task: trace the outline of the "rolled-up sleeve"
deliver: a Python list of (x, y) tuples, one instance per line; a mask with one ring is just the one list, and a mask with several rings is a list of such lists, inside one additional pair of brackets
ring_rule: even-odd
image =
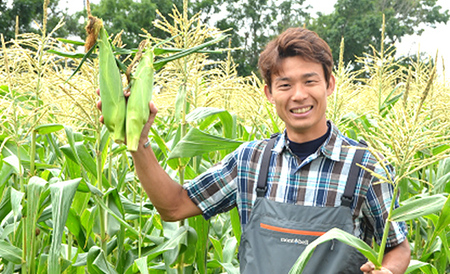
[(202, 210), (204, 218), (208, 219), (215, 215), (229, 210), (236, 205), (236, 198), (237, 186), (236, 182), (237, 172), (237, 162), (236, 158), (237, 152), (235, 151), (225, 157), (222, 161), (208, 169), (208, 170), (192, 180), (183, 185), (192, 201)]

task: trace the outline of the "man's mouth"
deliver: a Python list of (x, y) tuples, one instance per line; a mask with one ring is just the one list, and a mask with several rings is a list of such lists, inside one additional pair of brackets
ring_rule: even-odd
[(312, 106), (307, 106), (309, 107), (300, 108), (292, 109), (291, 112), (295, 114), (300, 114), (305, 113), (312, 109)]

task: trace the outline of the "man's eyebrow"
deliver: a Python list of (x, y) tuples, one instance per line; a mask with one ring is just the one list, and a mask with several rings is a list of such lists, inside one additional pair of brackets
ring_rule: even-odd
[(306, 73), (302, 75), (302, 78), (308, 78), (312, 77), (319, 76), (319, 74), (315, 72), (309, 72), (311, 73)]
[[(303, 74), (300, 76), (302, 79), (314, 77), (318, 76), (320, 75), (316, 72), (310, 72)], [(276, 78), (275, 77), (274, 81), (288, 81), (292, 79), (293, 78), (285, 76), (281, 76)]]
[(290, 77), (279, 77), (275, 78), (275, 81), (287, 81), (291, 79)]

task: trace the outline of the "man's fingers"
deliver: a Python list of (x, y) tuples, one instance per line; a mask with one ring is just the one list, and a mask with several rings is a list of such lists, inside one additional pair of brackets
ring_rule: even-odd
[(150, 109), (150, 111), (151, 115), (156, 116), (156, 115), (158, 111), (157, 107), (156, 106), (153, 102), (152, 100), (149, 105)]
[[(101, 111), (102, 109), (102, 103), (100, 99), (99, 101), (97, 101), (96, 105), (99, 110)], [(99, 117), (99, 121), (102, 123), (104, 123), (104, 117), (102, 115)], [(100, 90), (98, 89), (97, 88), (96, 92), (99, 96), (100, 94)]]
[(130, 88), (126, 88), (125, 90), (124, 88), (124, 95), (127, 99), (130, 95)]
[(375, 265), (371, 262), (370, 261), (361, 266), (360, 270), (365, 273), (371, 273), (371, 271), (375, 270)]

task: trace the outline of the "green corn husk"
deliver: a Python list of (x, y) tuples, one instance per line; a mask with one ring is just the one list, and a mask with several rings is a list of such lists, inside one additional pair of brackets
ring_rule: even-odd
[(123, 143), (125, 140), (125, 127), (126, 105), (121, 76), (115, 60), (111, 46), (109, 42), (107, 33), (103, 26), (101, 26), (98, 42), (99, 50), (99, 73), (100, 95), (102, 103), (102, 112), (104, 119), (104, 123), (108, 130), (111, 132), (113, 140), (117, 143)]
[(149, 117), (149, 103), (152, 99), (154, 75), (153, 58), (153, 48), (148, 48), (143, 55), (138, 65), (131, 84), (130, 95), (127, 104), (126, 129), (127, 147), (129, 151), (136, 151), (138, 148), (140, 137), (143, 128)]

